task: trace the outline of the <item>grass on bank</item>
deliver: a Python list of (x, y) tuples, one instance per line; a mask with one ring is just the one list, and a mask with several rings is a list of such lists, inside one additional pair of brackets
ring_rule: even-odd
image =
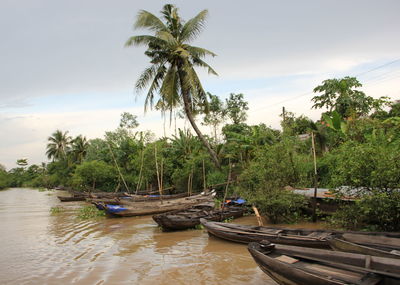
[(105, 217), (106, 213), (103, 211), (98, 210), (95, 206), (91, 205), (87, 206), (85, 206), (79, 209), (78, 213), (77, 218), (82, 220), (93, 219), (98, 218)]

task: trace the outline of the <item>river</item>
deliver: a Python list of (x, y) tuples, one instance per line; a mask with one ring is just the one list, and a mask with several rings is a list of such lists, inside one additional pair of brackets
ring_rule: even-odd
[[(89, 220), (77, 220), (77, 211), (85, 202), (59, 202), (56, 191), (41, 191), (24, 188), (16, 188), (0, 191), (0, 284), (153, 284), (277, 284), (259, 269), (249, 254), (245, 245), (233, 243), (209, 237), (205, 230), (191, 230), (176, 232), (162, 232), (150, 216), (126, 218), (104, 218)], [(236, 219), (234, 223), (253, 224), (257, 223), (255, 217), (250, 216)], [(62, 207), (59, 213), (51, 214), (51, 207)]]

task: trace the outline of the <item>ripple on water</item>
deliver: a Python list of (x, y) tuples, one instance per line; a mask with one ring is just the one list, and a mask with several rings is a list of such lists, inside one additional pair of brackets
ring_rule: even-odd
[[(55, 196), (48, 196), (46, 192), (40, 192), (28, 189), (14, 189), (0, 192), (0, 219), (4, 230), (0, 236), (0, 284), (7, 284), (276, 284), (260, 271), (248, 253), (245, 245), (231, 243), (208, 237), (204, 230), (193, 230), (178, 232), (162, 232), (149, 217), (138, 217), (118, 219), (78, 220), (76, 211), (83, 202), (60, 203)], [(62, 211), (56, 215), (50, 215), (50, 207), (61, 207)]]

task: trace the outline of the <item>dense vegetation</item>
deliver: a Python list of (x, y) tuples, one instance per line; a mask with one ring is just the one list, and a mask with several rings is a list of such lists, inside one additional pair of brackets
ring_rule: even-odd
[[(144, 71), (137, 83), (137, 88), (142, 89), (150, 84), (146, 102), (151, 105), (155, 95), (160, 95), (155, 107), (163, 112), (176, 110), (190, 122), (197, 136), (186, 130), (179, 129), (170, 137), (156, 138), (150, 131), (137, 131), (138, 125), (135, 114), (122, 113), (120, 127), (105, 133), (104, 137), (87, 141), (83, 135), (72, 139), (66, 131), (57, 130), (48, 138), (47, 155), (51, 162), (28, 166), (27, 160), (18, 160), (18, 167), (7, 171), (0, 166), (0, 188), (26, 186), (38, 186), (49, 187), (62, 186), (82, 190), (122, 191), (155, 190), (174, 187), (176, 192), (196, 191), (231, 180), (230, 193), (238, 193), (255, 205), (274, 222), (292, 222), (304, 217), (308, 201), (303, 197), (283, 188), (288, 187), (312, 187), (314, 183), (314, 168), (312, 151), (311, 132), (315, 137), (315, 149), (317, 157), (318, 186), (334, 189), (344, 186), (360, 198), (355, 204), (342, 207), (330, 220), (337, 226), (351, 228), (367, 228), (379, 230), (399, 230), (400, 188), (400, 104), (383, 97), (375, 99), (360, 91), (361, 84), (356, 78), (328, 79), (314, 89), (313, 108), (326, 109), (319, 120), (314, 121), (303, 115), (299, 116), (286, 111), (282, 114), (281, 130), (273, 129), (264, 124), (248, 125), (246, 120), (249, 109), (243, 94), (232, 93), (227, 99), (221, 100), (218, 96), (204, 92), (194, 70), (195, 66), (207, 67), (211, 73), (215, 73), (201, 58), (207, 55), (214, 55), (210, 51), (185, 44), (196, 37), (203, 26), (206, 11), (185, 23), (178, 17), (176, 8), (167, 4), (163, 11), (165, 23), (144, 10), (139, 14), (136, 27), (157, 31), (156, 36), (133, 36), (126, 45), (143, 44), (149, 48), (146, 52), (153, 65)], [(211, 136), (204, 135), (198, 130), (196, 121), (210, 128)], [(214, 186), (222, 193), (226, 186)], [(338, 195), (347, 195), (343, 190)]]

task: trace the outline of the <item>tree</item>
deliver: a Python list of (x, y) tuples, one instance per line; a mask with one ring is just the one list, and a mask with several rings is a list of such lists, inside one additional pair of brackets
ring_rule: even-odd
[(389, 103), (387, 97), (381, 97), (377, 100), (370, 96), (366, 96), (364, 92), (355, 89), (363, 85), (354, 77), (345, 77), (341, 79), (330, 79), (323, 81), (323, 84), (314, 88), (314, 93), (320, 92), (324, 94), (318, 96), (314, 96), (312, 100), (314, 103), (313, 108), (317, 109), (326, 107), (329, 112), (336, 111), (344, 118), (366, 116), (372, 109), (379, 110)]
[(57, 160), (61, 160), (65, 159), (68, 151), (69, 151), (71, 142), (71, 138), (72, 137), (68, 136), (68, 131), (64, 132), (60, 130), (56, 130), (48, 139), (49, 143), (47, 145), (47, 149), (46, 154), (48, 158), (53, 160), (53, 161)]
[(213, 130), (215, 143), (216, 142), (218, 141), (217, 134), (217, 129), (220, 124), (225, 121), (226, 113), (226, 107), (224, 106), (224, 102), (217, 96), (207, 92), (208, 95), (210, 100), (209, 105), (209, 112), (204, 116), (202, 125), (206, 125), (211, 126)]
[(149, 86), (145, 102), (145, 110), (148, 106), (152, 107), (154, 102), (155, 94), (157, 92), (159, 96), (158, 105), (162, 106), (162, 112), (167, 110), (171, 113), (174, 108), (184, 107), (185, 114), (199, 138), (207, 149), (216, 166), (219, 168), (220, 164), (214, 151), (199, 129), (195, 121), (193, 114), (193, 110), (201, 108), (206, 113), (208, 105), (207, 97), (199, 78), (194, 68), (201, 67), (208, 69), (208, 73), (218, 75), (203, 59), (207, 55), (215, 56), (214, 53), (206, 49), (190, 45), (188, 44), (196, 38), (203, 29), (208, 12), (207, 10), (203, 10), (193, 18), (186, 22), (182, 20), (178, 14), (178, 10), (174, 5), (166, 4), (161, 11), (162, 19), (158, 18), (154, 15), (147, 11), (141, 10), (138, 15), (134, 27), (137, 28), (144, 28), (154, 32), (154, 35), (145, 35), (133, 36), (126, 41), (126, 46), (141, 45), (148, 46), (145, 55), (150, 58), (151, 66), (144, 70), (136, 83), (136, 90), (140, 91)]
[(77, 167), (73, 176), (73, 183), (75, 187), (83, 187), (87, 189), (93, 190), (97, 189), (106, 190), (110, 190), (114, 188), (118, 177), (115, 168), (102, 161), (87, 161), (78, 166)]
[(247, 118), (247, 113), (245, 112), (249, 109), (248, 106), (248, 102), (244, 101), (244, 95), (240, 93), (240, 94), (231, 93), (229, 99), (226, 99), (226, 110), (228, 117), (232, 120), (233, 124), (238, 124), (243, 123), (245, 122)]
[(71, 153), (75, 161), (81, 164), (86, 155), (89, 144), (86, 138), (81, 135), (80, 135), (71, 141)]
[(137, 116), (132, 114), (128, 112), (123, 112), (121, 115), (121, 117), (119, 127), (121, 128), (125, 128), (129, 130), (133, 129), (139, 126), (139, 124), (137, 121)]

